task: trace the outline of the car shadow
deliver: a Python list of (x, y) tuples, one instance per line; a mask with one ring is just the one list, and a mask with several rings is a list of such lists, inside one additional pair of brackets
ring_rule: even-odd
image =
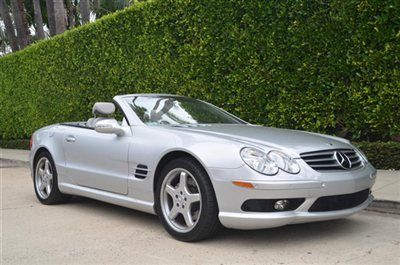
[[(286, 244), (303, 244), (307, 241), (311, 243), (322, 239), (339, 238), (349, 233), (355, 233), (368, 231), (367, 222), (362, 221), (362, 219), (348, 218), (343, 219), (302, 224), (287, 225), (282, 227), (256, 230), (240, 230), (224, 228), (214, 237), (197, 243), (203, 245), (211, 245), (223, 243), (227, 243), (231, 245), (256, 244), (271, 244), (284, 246)], [(71, 206), (77, 206), (81, 209), (88, 211), (94, 212), (105, 218), (108, 216), (113, 216), (119, 219), (131, 220), (135, 224), (142, 223), (165, 235), (165, 237), (169, 237), (159, 221), (157, 216), (119, 206), (114, 205), (88, 198), (74, 196), (70, 202)]]
[(84, 210), (88, 210), (98, 212), (103, 216), (117, 215), (121, 218), (126, 218), (124, 217), (133, 218), (140, 220), (145, 221), (149, 223), (158, 223), (158, 216), (150, 214), (136, 210), (116, 205), (89, 198), (78, 196), (73, 196), (67, 204), (74, 206), (79, 206), (80, 208), (84, 208)]

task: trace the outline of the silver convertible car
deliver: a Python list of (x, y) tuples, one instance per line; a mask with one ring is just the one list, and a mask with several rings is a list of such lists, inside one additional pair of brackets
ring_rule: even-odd
[(115, 96), (113, 103), (99, 102), (93, 105), (93, 117), (86, 121), (61, 123), (41, 128), (32, 135), (31, 142), (30, 162), (35, 191), (40, 203), (53, 204), (64, 202), (72, 195), (84, 196), (158, 215), (166, 230), (176, 239), (184, 241), (196, 241), (212, 236), (221, 226), (238, 229), (261, 229), (299, 223), (327, 220), (347, 217), (367, 207), (372, 200), (371, 189), (375, 181), (376, 171), (362, 152), (345, 139), (308, 132), (259, 126), (250, 124), (219, 108), (203, 101), (181, 96), (156, 94), (134, 94)]

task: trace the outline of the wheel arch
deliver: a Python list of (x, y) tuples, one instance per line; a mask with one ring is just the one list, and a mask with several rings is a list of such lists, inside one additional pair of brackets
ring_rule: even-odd
[(33, 158), (33, 168), (35, 167), (36, 163), (37, 160), (40, 154), (44, 152), (47, 152), (53, 157), (51, 153), (48, 148), (47, 148), (43, 146), (40, 147), (36, 150), (34, 155)]
[[(154, 173), (153, 186), (153, 194), (156, 190), (156, 185), (161, 173), (162, 169), (171, 161), (180, 158), (187, 158), (192, 160), (199, 164), (204, 170), (207, 174), (208, 178), (210, 178), (209, 172), (208, 171), (205, 166), (200, 159), (195, 156), (189, 152), (182, 150), (175, 150), (167, 153), (163, 155), (163, 156), (159, 161), (156, 168)], [(210, 180), (212, 183), (211, 179)]]

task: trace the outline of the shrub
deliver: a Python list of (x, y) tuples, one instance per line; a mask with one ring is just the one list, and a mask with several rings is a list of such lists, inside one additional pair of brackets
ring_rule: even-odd
[(89, 117), (92, 104), (96, 101), (110, 100), (115, 94), (157, 92), (183, 94), (209, 101), (253, 123), (335, 134), (358, 140), (388, 139), (400, 133), (400, 72), (399, 68), (400, 36), (399, 6), (396, 0), (339, 1), (305, 0), (296, 1), (234, 0), (156, 0), (137, 4), (132, 7), (66, 33), (33, 45), (24, 50), (0, 59), (0, 137), (4, 139), (28, 138), (33, 131), (45, 125), (62, 121), (83, 120)]
[(0, 139), (0, 148), (15, 149), (23, 149), (28, 150), (29, 148), (29, 139), (20, 139), (6, 140)]
[(393, 169), (400, 170), (400, 142), (358, 142), (354, 144), (356, 144), (366, 155), (369, 161), (374, 166), (379, 169)]

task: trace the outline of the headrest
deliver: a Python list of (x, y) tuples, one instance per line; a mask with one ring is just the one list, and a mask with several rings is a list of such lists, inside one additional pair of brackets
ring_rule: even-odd
[(115, 105), (113, 103), (107, 102), (96, 102), (93, 107), (92, 111), (94, 115), (100, 114), (101, 115), (109, 115), (113, 113), (114, 113), (115, 109)]

